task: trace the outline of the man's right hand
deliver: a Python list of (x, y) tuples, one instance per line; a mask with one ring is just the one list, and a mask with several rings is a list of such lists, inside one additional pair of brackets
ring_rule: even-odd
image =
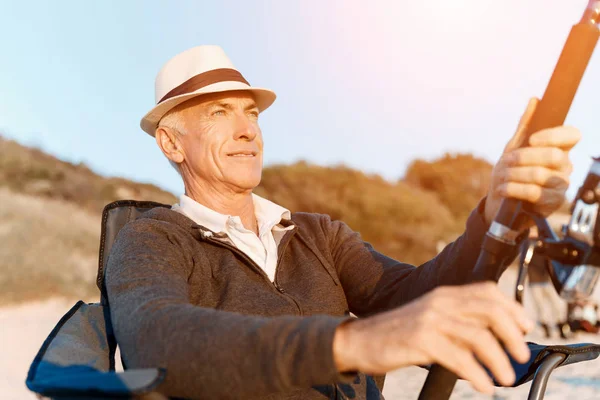
[(343, 324), (336, 330), (333, 347), (335, 363), (341, 372), (358, 371), (369, 374), (383, 374), (402, 367), (413, 365), (439, 364), (471, 383), (476, 390), (491, 394), (494, 390), (492, 381), (480, 363), (489, 369), (499, 383), (507, 386), (513, 384), (516, 376), (502, 345), (519, 363), (529, 361), (530, 353), (523, 336), (535, 326), (521, 305), (503, 295), (494, 283), (488, 282), (450, 287), (440, 287), (402, 307), (366, 318)]

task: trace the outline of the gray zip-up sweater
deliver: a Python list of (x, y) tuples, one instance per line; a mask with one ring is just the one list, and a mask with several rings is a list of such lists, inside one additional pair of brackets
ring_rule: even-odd
[(281, 225), (296, 225), (280, 240), (275, 283), (271, 282), (262, 269), (224, 238), (198, 225), (182, 214), (163, 208), (153, 209), (121, 230), (110, 254), (106, 274), (106, 284), (113, 326), (126, 367), (162, 367), (167, 369), (167, 378), (158, 391), (173, 397), (216, 399), (268, 398), (273, 399), (319, 399), (334, 398), (379, 399), (382, 381), (360, 374), (339, 374), (334, 364), (332, 346), (335, 329), (351, 312), (362, 317), (405, 304), (439, 285), (453, 285), (466, 282), (478, 256), (481, 242), (486, 231), (480, 205), (469, 217), (466, 231), (437, 257), (417, 268), (394, 260), (377, 252), (345, 224), (320, 214), (296, 213)]

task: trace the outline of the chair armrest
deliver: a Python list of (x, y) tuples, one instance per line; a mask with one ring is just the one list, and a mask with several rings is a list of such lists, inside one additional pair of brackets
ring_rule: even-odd
[[(520, 364), (510, 357), (510, 360), (516, 375), (515, 383), (511, 386), (515, 387), (527, 382), (533, 378), (538, 368), (549, 355), (558, 353), (566, 355), (564, 359), (558, 366), (559, 367), (579, 362), (592, 360), (597, 358), (600, 354), (600, 345), (591, 343), (584, 343), (564, 345), (542, 345), (529, 342), (528, 344), (531, 354), (530, 360), (526, 363)], [(500, 386), (497, 382), (496, 386)]]

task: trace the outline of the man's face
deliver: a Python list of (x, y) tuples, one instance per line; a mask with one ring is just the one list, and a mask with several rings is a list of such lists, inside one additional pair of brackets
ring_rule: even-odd
[(201, 180), (212, 185), (224, 185), (237, 192), (252, 190), (260, 183), (262, 170), (263, 150), (262, 134), (258, 124), (259, 111), (251, 94), (244, 92), (228, 92), (203, 96), (189, 102), (181, 111), (186, 133), (179, 137), (186, 157), (180, 167), (186, 179)]

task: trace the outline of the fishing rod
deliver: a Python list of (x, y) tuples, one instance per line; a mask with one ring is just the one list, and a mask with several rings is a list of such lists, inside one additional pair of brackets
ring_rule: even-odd
[[(600, 0), (590, 0), (580, 21), (573, 26), (568, 37), (545, 92), (532, 117), (520, 147), (527, 146), (530, 135), (543, 129), (561, 126), (564, 122), (600, 35)], [(509, 254), (512, 254), (525, 219), (529, 217), (526, 212), (528, 202), (507, 198), (502, 201), (500, 208), (484, 238), (478, 259), (474, 268), (473, 281), (498, 281)], [(448, 400), (455, 385), (458, 375), (435, 363), (431, 368), (418, 400)]]

